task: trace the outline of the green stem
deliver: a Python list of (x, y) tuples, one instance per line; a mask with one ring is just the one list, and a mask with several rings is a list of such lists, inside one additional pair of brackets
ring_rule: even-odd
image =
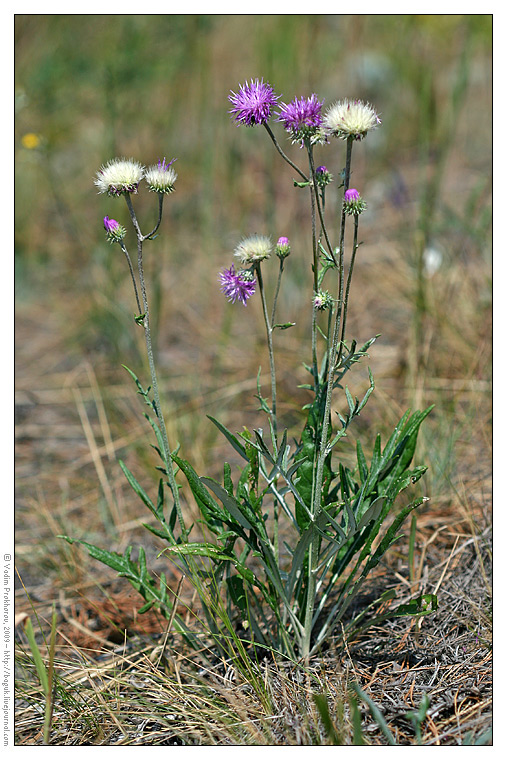
[[(312, 252), (313, 290), (314, 298), (318, 293), (318, 244), (316, 226), (316, 188), (315, 173), (313, 167), (313, 147), (309, 141), (305, 141), (305, 145), (308, 153), (309, 169), (311, 178), (310, 185), (311, 215), (312, 239)], [(313, 301), (312, 306), (311, 340), (312, 352), (312, 359), (315, 395), (319, 393), (319, 379), (317, 349), (317, 309)]]
[[(344, 259), (345, 213), (342, 209), (341, 230), (340, 234), (338, 299), (328, 362), (328, 374), (324, 417), (322, 421), (322, 429), (315, 484), (314, 500), (312, 506), (312, 512), (315, 517), (321, 507), (321, 494), (323, 479), (324, 464), (327, 453), (327, 444), (334, 376), (336, 371), (336, 358), (340, 332), (340, 327), (342, 319), (344, 278)], [(350, 166), (353, 141), (349, 138), (347, 142), (347, 152), (344, 183), (344, 194), (348, 188), (350, 177)]]
[(271, 318), (271, 325), (274, 325), (275, 321), (276, 310), (277, 302), (281, 284), (281, 279), (283, 274), (284, 266), (284, 258), (280, 258), (279, 270), (278, 275), (277, 283), (274, 297)]
[(147, 235), (142, 238), (144, 239), (151, 239), (153, 235), (157, 232), (159, 227), (161, 223), (163, 206), (164, 194), (162, 193), (158, 193), (158, 219), (156, 224), (153, 230)]
[(275, 136), (267, 123), (264, 123), (264, 126), (270, 137), (275, 147), (284, 160), (294, 169), (305, 182), (309, 182), (308, 178), (291, 160), (283, 151), (277, 141)]
[(356, 213), (354, 216), (354, 231), (353, 246), (346, 287), (345, 292), (345, 296), (343, 308), (343, 314), (342, 329), (339, 349), (337, 358), (335, 363), (337, 368), (339, 366), (344, 344), (348, 305), (349, 294), (352, 276), (358, 244), (357, 242), (358, 236), (358, 221), (359, 217)]
[(160, 429), (163, 445), (163, 451), (169, 482), (181, 528), (183, 540), (187, 540), (188, 534), (183, 517), (179, 496), (179, 491), (176, 483), (165, 422), (161, 407), (150, 328), (149, 306), (144, 275), (142, 252), (143, 236), (139, 227), (130, 196), (125, 196), (129, 212), (138, 238), (138, 268), (143, 306), (145, 338), (149, 365), (154, 399), (154, 406)]
[(321, 191), (322, 195), (322, 201), (319, 193), (315, 170), (313, 155), (313, 147), (310, 143), (309, 155), (310, 169), (315, 195), (316, 206), (321, 227), (321, 232), (324, 236), (328, 249), (330, 255), (336, 264), (333, 248), (330, 241), (324, 219), (325, 197), (325, 187), (323, 187)]
[(255, 265), (259, 286), (259, 290), (261, 298), (263, 313), (266, 329), (270, 369), (271, 380), (272, 402), (270, 415), (271, 417), (275, 442), (277, 444), (277, 422), (276, 399), (276, 377), (274, 359), (274, 352), (272, 335), (273, 329), (269, 319), (260, 262)]
[[(322, 499), (323, 477), (325, 460), (328, 453), (327, 446), (334, 378), (336, 369), (336, 355), (343, 309), (344, 269), (344, 260), (345, 214), (342, 209), (339, 257), (339, 268), (338, 301), (335, 317), (332, 340), (329, 352), (327, 385), (325, 406), (322, 424), (320, 444), (315, 477), (315, 487), (313, 493), (311, 509), (313, 520), (317, 518), (322, 508)], [(316, 529), (308, 549), (308, 579), (304, 629), (302, 644), (302, 656), (307, 659), (310, 653), (316, 591), (316, 583), (320, 537)], [(344, 194), (348, 188), (350, 179), (350, 167), (353, 141), (350, 137), (347, 142), (347, 150), (344, 183)]]
[(135, 278), (133, 267), (128, 251), (122, 240), (120, 242), (120, 246), (122, 250), (125, 255), (129, 268), (134, 289), (136, 301), (138, 309), (138, 315), (142, 315), (142, 311), (138, 293), (137, 284)]

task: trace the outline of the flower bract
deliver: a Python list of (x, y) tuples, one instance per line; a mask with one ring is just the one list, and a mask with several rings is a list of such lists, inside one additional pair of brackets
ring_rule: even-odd
[(270, 119), (273, 108), (276, 106), (279, 96), (275, 95), (274, 91), (270, 84), (264, 82), (263, 79), (251, 79), (250, 84), (239, 85), (239, 90), (237, 94), (231, 90), (229, 99), (233, 106), (230, 112), (233, 116), (238, 126), (243, 125), (250, 126), (264, 124)]
[(111, 196), (117, 196), (130, 193), (137, 193), (139, 184), (144, 175), (144, 167), (134, 159), (116, 158), (110, 161), (100, 169), (97, 173), (94, 183), (99, 189), (99, 193), (106, 193)]

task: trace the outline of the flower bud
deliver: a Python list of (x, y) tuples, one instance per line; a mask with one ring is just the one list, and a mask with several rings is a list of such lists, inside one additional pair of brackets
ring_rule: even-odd
[(352, 188), (346, 191), (344, 195), (343, 208), (346, 214), (351, 215), (357, 215), (361, 213), (365, 210), (367, 206), (365, 201), (361, 197), (359, 193), (356, 189)]
[(126, 234), (126, 229), (115, 220), (105, 216), (103, 220), (104, 227), (106, 231), (106, 237), (110, 243), (118, 242), (122, 241)]
[(313, 305), (317, 310), (322, 311), (331, 308), (333, 303), (333, 299), (330, 293), (326, 291), (319, 290), (314, 296), (313, 301)]
[(319, 187), (324, 187), (329, 184), (333, 181), (333, 175), (328, 171), (326, 165), (318, 166), (315, 172), (316, 180)]
[(280, 260), (284, 260), (290, 253), (290, 243), (288, 238), (282, 235), (278, 240), (275, 250), (276, 254), (280, 259)]

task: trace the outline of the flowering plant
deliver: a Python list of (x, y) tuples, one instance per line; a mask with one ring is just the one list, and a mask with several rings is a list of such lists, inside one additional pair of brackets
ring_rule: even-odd
[[(340, 462), (339, 445), (366, 404), (376, 385), (369, 369), (369, 387), (359, 400), (343, 382), (349, 370), (364, 358), (377, 335), (359, 347), (345, 336), (351, 284), (357, 251), (359, 218), (367, 207), (358, 190), (349, 187), (353, 146), (381, 123), (373, 107), (360, 101), (340, 101), (322, 115), (323, 102), (314, 94), (278, 104), (279, 97), (264, 80), (251, 80), (230, 95), (231, 114), (238, 126), (263, 126), (279, 154), (298, 175), (293, 185), (308, 192), (311, 230), (309, 266), (312, 276), (310, 355), (308, 396), (301, 433), (294, 444), (289, 443), (287, 430), (281, 430), (277, 404), (274, 334), (295, 324), (275, 322), (278, 295), (292, 245), (284, 234), (274, 246), (267, 236), (255, 234), (239, 242), (234, 253), (237, 263), (219, 274), (220, 289), (231, 304), (239, 301), (245, 308), (258, 291), (262, 304), (271, 381), (271, 399), (264, 397), (258, 380), (258, 400), (270, 426), (266, 436), (262, 429), (232, 433), (218, 420), (210, 418), (245, 463), (235, 484), (230, 465), (225, 462), (221, 481), (199, 476), (190, 462), (168, 444), (151, 343), (149, 307), (143, 271), (143, 242), (151, 240), (161, 224), (163, 198), (174, 189), (176, 175), (165, 159), (147, 170), (132, 160), (116, 159), (101, 169), (95, 181), (100, 191), (112, 196), (124, 196), (137, 238), (138, 264), (137, 278), (124, 241), (126, 231), (115, 220), (103, 219), (109, 241), (118, 242), (129, 264), (138, 310), (135, 321), (144, 328), (151, 375), (151, 388), (145, 389), (135, 374), (129, 370), (150, 411), (147, 416), (155, 433), (162, 472), (156, 501), (150, 497), (123, 463), (119, 463), (132, 487), (157, 520), (157, 526), (145, 526), (168, 545), (162, 551), (178, 563), (197, 588), (209, 629), (221, 649), (227, 651), (236, 624), (245, 643), (279, 652), (293, 658), (310, 658), (338, 628), (356, 629), (370, 608), (345, 618), (368, 576), (396, 540), (404, 519), (426, 499), (422, 496), (393, 512), (393, 505), (400, 492), (418, 481), (428, 468), (412, 465), (420, 425), (431, 409), (404, 414), (384, 446), (377, 434), (370, 461), (358, 440), (354, 469)], [(179, 616), (164, 577), (158, 582), (149, 574), (143, 548), (134, 562), (130, 546), (122, 556), (82, 542), (94, 556), (127, 577), (145, 598), (144, 611), (155, 604), (190, 642), (196, 643), (195, 634)], [(326, 188), (334, 179), (325, 165), (315, 168), (314, 146), (333, 144), (333, 136), (345, 141), (344, 169), (337, 176), (342, 176), (338, 245), (332, 244), (326, 223)], [(151, 232), (143, 236), (130, 197), (138, 191), (142, 178), (159, 199), (159, 220)], [(285, 154), (269, 124), (276, 111), (290, 139), (306, 151), (308, 166), (303, 170)], [(189, 527), (182, 508), (176, 476), (181, 473), (187, 481), (201, 515), (202, 537), (195, 537), (194, 525)], [(424, 595), (391, 611), (391, 615), (425, 615), (437, 606), (433, 595)], [(277, 256), (278, 272), (272, 306), (269, 310), (263, 281)], [(344, 393), (347, 411), (334, 414), (337, 390)], [(346, 227), (352, 222), (350, 256), (345, 255)], [(391, 591), (379, 596), (383, 602), (393, 598)], [(166, 506), (168, 485), (172, 504)], [(217, 614), (226, 604), (227, 616)]]

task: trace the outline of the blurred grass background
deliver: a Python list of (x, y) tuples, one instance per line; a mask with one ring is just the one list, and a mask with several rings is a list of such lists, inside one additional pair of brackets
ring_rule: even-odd
[[(255, 299), (246, 308), (228, 305), (218, 289), (217, 272), (232, 262), (232, 250), (241, 238), (254, 232), (291, 238), (292, 248), (280, 300), (279, 321), (297, 321), (295, 329), (277, 335), (281, 414), (290, 429), (300, 424), (304, 393), (296, 385), (307, 380), (301, 363), (309, 359), (310, 238), (308, 200), (305, 191), (293, 189), (291, 170), (279, 159), (262, 129), (236, 129), (229, 116), (228, 92), (251, 77), (264, 77), (285, 100), (315, 92), (329, 104), (344, 97), (370, 100), (381, 115), (383, 125), (354, 149), (353, 181), (370, 205), (361, 222), (361, 246), (353, 282), (347, 334), (360, 342), (382, 332), (369, 358), (378, 386), (357, 428), (369, 450), (377, 428), (388, 429), (408, 406), (437, 405), (425, 428), (418, 461), (431, 465), (425, 484), (436, 525), (467, 507), (487, 508), (490, 484), (491, 278), (491, 99), (492, 17), (479, 15), (121, 15), (17, 15), (16, 20), (16, 287), (17, 535), (19, 568), (27, 581), (78, 582), (86, 577), (87, 561), (70, 561), (74, 551), (54, 537), (61, 532), (120, 549), (147, 516), (125, 484), (116, 460), (123, 458), (148, 488), (154, 460), (146, 451), (149, 432), (140, 415), (140, 403), (121, 363), (129, 365), (147, 384), (142, 332), (133, 324), (134, 300), (123, 256), (105, 241), (101, 218), (106, 214), (127, 224), (125, 202), (97, 195), (92, 179), (101, 164), (115, 156), (133, 157), (145, 164), (177, 157), (177, 192), (166, 201), (160, 237), (145, 249), (162, 385), (170, 436), (196, 468), (215, 475), (232, 452), (204, 416), (211, 413), (233, 429), (263, 424), (256, 410), (255, 377), (261, 364), (264, 377), (268, 368), (260, 303)], [(317, 148), (315, 157), (337, 177), (344, 163), (342, 143)], [(157, 206), (151, 193), (133, 198), (144, 231), (153, 226)], [(280, 140), (295, 162), (302, 160), (298, 148), (285, 142), (280, 128)], [(359, 372), (348, 384), (358, 396), (365, 378)]]

